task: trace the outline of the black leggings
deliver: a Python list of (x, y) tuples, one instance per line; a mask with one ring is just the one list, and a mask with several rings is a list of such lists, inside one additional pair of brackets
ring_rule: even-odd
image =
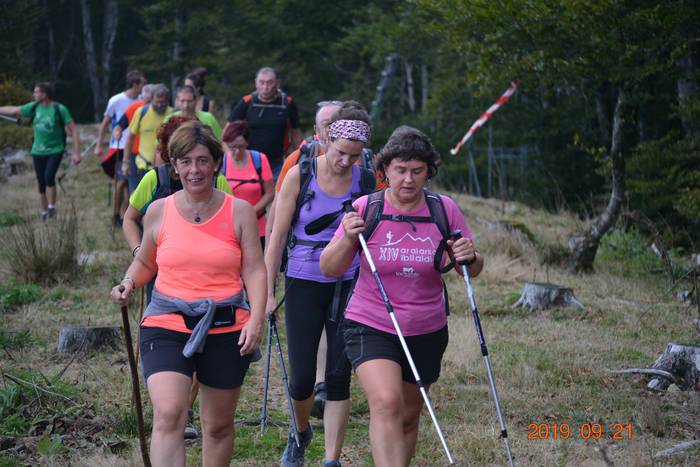
[(64, 152), (61, 153), (44, 156), (33, 155), (33, 160), (39, 191), (43, 195), (46, 191), (46, 186), (51, 187), (55, 186), (55, 176), (58, 170)]
[(346, 355), (343, 336), (340, 331), (345, 304), (352, 280), (343, 281), (340, 296), (340, 308), (334, 321), (331, 313), (336, 282), (325, 283), (286, 277), (285, 322), (286, 326), (288, 351), (291, 371), (290, 384), (291, 397), (299, 401), (308, 399), (313, 393), (316, 374), (316, 361), (320, 338), (324, 325), (326, 330), (327, 346), (325, 380), (328, 401), (348, 400), (351, 374), (351, 366)]

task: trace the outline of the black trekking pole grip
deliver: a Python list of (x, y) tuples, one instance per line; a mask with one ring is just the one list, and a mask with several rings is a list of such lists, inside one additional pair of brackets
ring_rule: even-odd
[[(123, 324), (123, 328), (129, 363), (131, 373), (133, 397), (136, 410), (139, 435), (140, 447), (143, 461), (145, 467), (151, 467), (147, 444), (141, 397), (138, 375), (138, 371), (132, 343), (127, 304), (121, 307), (121, 312)], [(125, 290), (123, 285), (118, 289), (122, 292)]]

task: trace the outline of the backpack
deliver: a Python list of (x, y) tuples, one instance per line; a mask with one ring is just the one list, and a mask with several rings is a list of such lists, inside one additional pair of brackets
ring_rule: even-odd
[[(381, 221), (407, 222), (411, 224), (416, 223), (435, 223), (442, 237), (434, 256), (433, 265), (435, 270), (443, 274), (454, 268), (455, 264), (451, 262), (441, 267), (442, 260), (447, 247), (447, 241), (450, 237), (451, 232), (446, 210), (441, 196), (424, 189), (423, 191), (431, 216), (406, 216), (399, 214), (388, 215), (383, 213), (385, 197), (385, 189), (369, 194), (363, 216), (366, 226), (363, 235), (367, 242)], [(449, 316), (449, 299), (445, 283), (443, 279), (443, 294), (445, 299), (446, 313)]]
[[(236, 188), (240, 185), (246, 183), (260, 183), (261, 190), (264, 194), (262, 174), (262, 157), (260, 152), (253, 150), (249, 150), (255, 170), (257, 174), (257, 179), (242, 179), (232, 178), (226, 177), (228, 181), (239, 182)], [(224, 157), (223, 165), (220, 172), (226, 176), (227, 172), (227, 165), (228, 157)], [(234, 187), (232, 187), (233, 192)]]
[[(57, 102), (53, 102), (52, 105), (54, 109), (55, 115), (55, 119), (59, 125), (61, 129), (63, 143), (65, 147), (67, 137), (64, 121), (60, 111), (60, 106)], [(35, 102), (30, 109), (30, 114), (28, 124), (31, 125), (36, 116), (36, 110), (40, 102)]]
[[(300, 188), (290, 226), (287, 239), (287, 247), (283, 253), (280, 271), (285, 272), (288, 256), (288, 250), (299, 244), (308, 246), (308, 242), (315, 248), (321, 248), (326, 246), (327, 242), (309, 242), (297, 239), (293, 234), (293, 227), (298, 220), (301, 208), (313, 199), (315, 192), (308, 190), (311, 180), (316, 176), (316, 162), (318, 154), (318, 143), (302, 146), (298, 162), (300, 173)], [(360, 192), (351, 194), (350, 203), (359, 197), (374, 192), (376, 185), (376, 177), (374, 171), (360, 167), (360, 180), (359, 184)], [(340, 215), (345, 211), (343, 206), (339, 210), (326, 214), (311, 222), (304, 228), (307, 234), (312, 235), (325, 229)]]

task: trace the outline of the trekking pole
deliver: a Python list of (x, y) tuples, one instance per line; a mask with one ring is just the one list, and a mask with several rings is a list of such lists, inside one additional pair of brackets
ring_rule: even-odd
[[(136, 361), (134, 355), (133, 347), (130, 330), (128, 311), (128, 307), (124, 305), (121, 310), (125, 340), (131, 373), (133, 396), (136, 407), (140, 446), (143, 461), (145, 467), (151, 467), (147, 446), (144, 420), (143, 415), (141, 398)], [(123, 291), (123, 287), (120, 289)]]
[(19, 119), (2, 114), (0, 114), (0, 118), (17, 124), (19, 121)]
[[(508, 460), (508, 466), (514, 467), (512, 455), (508, 440), (508, 436), (501, 409), (498, 396), (493, 373), (488, 354), (487, 346), (485, 341), (471, 282), (467, 266), (465, 262), (459, 262), (462, 271), (462, 275), (466, 285), (467, 293), (478, 338), (487, 374), (492, 395), (494, 401), (501, 430), (501, 435), (503, 439)], [(460, 230), (455, 230), (450, 234), (450, 238), (457, 240), (462, 237)]]
[(264, 435), (267, 421), (267, 406), (269, 383), (269, 377), (271, 356), (272, 336), (271, 321), (268, 321), (268, 330), (266, 342), (266, 358), (264, 378), (264, 396), (260, 423), (261, 435)]
[(295, 440), (298, 447), (301, 447), (298, 429), (297, 428), (296, 418), (289, 388), (287, 373), (281, 348), (280, 340), (276, 324), (276, 318), (274, 313), (269, 315), (269, 324), (271, 332), (274, 334), (278, 360), (282, 375), (283, 383), (287, 399)]
[[(358, 236), (362, 249), (387, 310), (389, 314), (404, 352), (406, 356), (422, 396), (449, 462), (450, 464), (454, 464), (452, 456), (430, 401), (424, 385), (421, 379), (403, 335), (397, 320), (393, 309), (378, 273), (364, 237), (361, 233)], [(343, 204), (347, 213), (354, 210), (350, 202)]]

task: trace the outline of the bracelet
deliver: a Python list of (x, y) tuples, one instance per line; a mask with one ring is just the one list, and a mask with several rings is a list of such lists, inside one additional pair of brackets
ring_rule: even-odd
[(135, 256), (137, 252), (141, 247), (140, 243), (139, 245), (135, 246), (132, 251), (132, 257), (136, 257)]
[(465, 264), (468, 266), (470, 266), (477, 262), (477, 253), (475, 250), (473, 258), (470, 260), (465, 261)]
[(132, 285), (132, 290), (136, 288), (135, 282), (131, 277), (127, 276), (126, 276), (122, 279), (121, 283), (123, 284), (126, 280), (131, 281)]

